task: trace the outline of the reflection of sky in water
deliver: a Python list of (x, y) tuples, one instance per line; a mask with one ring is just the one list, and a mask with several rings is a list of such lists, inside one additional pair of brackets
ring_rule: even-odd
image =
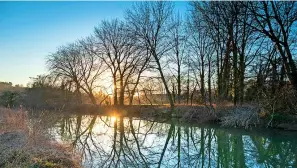
[(170, 122), (164, 123), (160, 123), (133, 118), (133, 120), (128, 118), (91, 116), (64, 118), (51, 130), (51, 134), (60, 142), (69, 142), (74, 143), (76, 149), (83, 154), (84, 162), (84, 166), (89, 167), (157, 167), (160, 165), (162, 167), (297, 167), (297, 144), (294, 137), (295, 133), (289, 133), (290, 136), (283, 137), (279, 136), (267, 134), (263, 136), (255, 131), (246, 131), (238, 129), (226, 129), (215, 127), (199, 127)]

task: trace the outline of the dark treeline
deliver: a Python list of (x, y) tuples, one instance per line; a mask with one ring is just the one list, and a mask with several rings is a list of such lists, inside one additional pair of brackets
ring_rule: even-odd
[[(177, 104), (198, 104), (211, 105), (226, 102), (231, 102), (235, 105), (240, 105), (246, 103), (258, 103), (270, 110), (276, 109), (290, 113), (295, 113), (297, 80), (297, 70), (295, 61), (297, 5), (293, 2), (189, 2), (189, 10), (184, 13), (177, 13), (172, 2), (136, 2), (132, 8), (127, 10), (125, 14), (124, 20), (105, 20), (95, 27), (94, 32), (90, 36), (65, 45), (58, 48), (56, 52), (46, 58), (52, 85), (75, 95), (81, 103), (82, 96), (87, 96), (92, 104), (112, 104), (116, 105), (133, 104), (153, 104), (152, 98), (157, 95), (161, 96), (166, 95), (165, 103), (169, 103), (172, 109)], [(112, 92), (112, 99), (110, 99), (108, 92)]]

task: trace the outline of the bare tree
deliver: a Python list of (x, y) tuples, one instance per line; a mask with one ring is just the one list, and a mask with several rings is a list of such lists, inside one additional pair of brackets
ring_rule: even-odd
[(97, 56), (88, 52), (82, 44), (86, 44), (82, 41), (79, 43), (70, 44), (67, 46), (63, 46), (59, 48), (57, 52), (49, 56), (47, 61), (51, 73), (56, 76), (65, 78), (75, 83), (75, 91), (80, 97), (80, 89), (84, 91), (89, 97), (93, 105), (97, 105), (96, 99), (94, 95), (94, 92), (98, 86), (97, 82), (99, 78), (105, 70), (102, 64)]
[(168, 60), (171, 66), (173, 64), (175, 65), (170, 67), (169, 69), (173, 69), (174, 70), (173, 75), (177, 83), (177, 98), (179, 105), (181, 102), (182, 80), (182, 68), (183, 68), (186, 56), (186, 40), (187, 38), (185, 28), (186, 28), (182, 21), (182, 18), (179, 16), (181, 15), (177, 15), (172, 18), (173, 27), (170, 32), (170, 39), (173, 43), (172, 54), (169, 54), (169, 56)]
[(112, 74), (114, 86), (114, 104), (117, 105), (118, 103), (117, 97), (118, 82), (119, 84), (119, 104), (124, 105), (125, 90), (130, 80), (138, 69), (140, 75), (144, 70), (145, 66), (139, 69), (138, 68), (141, 61), (144, 65), (147, 61), (142, 62), (143, 58), (141, 52), (135, 44), (135, 40), (131, 36), (127, 30), (126, 24), (124, 22), (117, 20), (113, 20), (111, 21), (103, 21), (99, 26), (95, 28), (95, 45), (98, 50), (97, 54), (108, 67)]
[(92, 47), (86, 40), (80, 40), (79, 42), (78, 49), (79, 53), (80, 51), (81, 58), (79, 64), (80, 68), (81, 80), (82, 80), (81, 89), (90, 97), (91, 101), (93, 104), (97, 104), (97, 102), (95, 96), (94, 91), (100, 87), (98, 83), (98, 82), (102, 76), (106, 69), (103, 63), (100, 58), (97, 57), (94, 53), (90, 51)]
[(129, 97), (129, 105), (132, 105), (135, 93), (136, 93), (136, 89), (137, 89), (141, 78), (143, 74), (146, 70), (150, 68), (150, 64), (149, 64), (151, 59), (151, 55), (148, 50), (144, 50), (144, 52), (143, 53), (141, 48), (140, 51), (142, 52), (137, 52), (138, 54), (137, 56), (141, 58), (138, 62), (136, 62), (134, 66), (135, 70), (134, 69), (134, 74), (131, 74), (130, 78), (131, 79), (127, 78), (128, 81), (127, 82), (128, 86), (131, 85), (132, 89), (128, 91), (130, 96)]
[(273, 42), (277, 49), (282, 59), (284, 67), (290, 81), (297, 90), (297, 71), (296, 64), (293, 58), (293, 47), (292, 43), (296, 42), (296, 29), (295, 29), (297, 22), (297, 7), (295, 2), (272, 2), (274, 1), (268, 2), (257, 2), (252, 3), (248, 6), (253, 17), (256, 23), (250, 25), (256, 30), (262, 33), (269, 38)]
[(168, 36), (169, 38), (168, 32), (171, 27), (167, 24), (170, 23), (170, 18), (172, 14), (172, 4), (168, 2), (160, 1), (155, 2), (146, 2), (138, 3), (134, 8), (127, 11), (127, 19), (130, 31), (131, 29), (136, 37), (138, 43), (143, 45), (147, 47), (150, 53), (153, 57), (157, 66), (157, 70), (158, 70), (165, 88), (167, 94), (171, 109), (173, 109), (174, 105), (173, 98), (164, 75), (163, 68), (161, 64), (161, 60), (166, 53), (172, 48), (170, 41), (168, 41)]
[[(193, 21), (192, 22), (202, 26), (206, 31), (204, 32), (205, 36), (212, 39), (213, 42), (211, 46), (215, 47), (216, 56), (217, 91), (219, 96), (222, 100), (232, 96), (235, 105), (238, 101), (243, 102), (244, 94), (244, 84), (246, 68), (253, 60), (254, 57), (259, 53), (259, 49), (261, 46), (261, 42), (259, 34), (254, 31), (255, 30), (248, 25), (254, 25), (254, 20), (250, 15), (247, 7), (249, 4), (245, 2), (193, 2), (192, 5), (193, 9), (190, 16)], [(211, 72), (210, 64), (208, 64), (208, 71)], [(210, 81), (208, 81), (208, 87), (211, 87)], [(211, 59), (207, 58), (211, 64)], [(208, 78), (210, 79), (210, 74), (208, 74)], [(193, 28), (199, 27), (198, 25)], [(204, 90), (202, 85), (202, 90)]]
[(48, 68), (53, 75), (56, 76), (61, 76), (74, 83), (75, 85), (75, 91), (80, 100), (81, 100), (81, 94), (80, 89), (82, 81), (80, 74), (79, 60), (79, 56), (80, 57), (78, 52), (76, 52), (76, 45), (74, 44), (67, 44), (69, 45), (59, 47), (57, 51), (57, 52), (54, 53), (48, 56), (47, 60)]
[(199, 81), (197, 78), (196, 80), (201, 82), (199, 83), (200, 87), (201, 95), (204, 103), (206, 103), (206, 91), (205, 87), (206, 79), (205, 75), (208, 73), (208, 80), (209, 99), (211, 99), (211, 77), (212, 69), (211, 65), (212, 61), (212, 57), (215, 50), (214, 46), (215, 46), (213, 41), (210, 37), (208, 33), (207, 26), (202, 23), (204, 22), (200, 22), (200, 20), (198, 16), (192, 15), (190, 19), (189, 18), (188, 29), (188, 33), (190, 34), (188, 42), (189, 46), (189, 51), (191, 51), (191, 58), (193, 70), (199, 73)]

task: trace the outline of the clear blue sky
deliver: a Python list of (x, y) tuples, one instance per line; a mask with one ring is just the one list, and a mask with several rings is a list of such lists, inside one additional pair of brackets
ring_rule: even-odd
[[(14, 84), (21, 84), (25, 85), (30, 81), (29, 77), (34, 77), (37, 75), (46, 73), (45, 58), (49, 53), (55, 52), (56, 48), (61, 45), (72, 42), (80, 38), (88, 36), (93, 32), (93, 28), (104, 19), (123, 18), (125, 10), (131, 7), (134, 2), (113, 2), (108, 2), (0, 2), (0, 81), (12, 82)], [(176, 9), (183, 13), (184, 13), (187, 7), (187, 2), (175, 2)]]

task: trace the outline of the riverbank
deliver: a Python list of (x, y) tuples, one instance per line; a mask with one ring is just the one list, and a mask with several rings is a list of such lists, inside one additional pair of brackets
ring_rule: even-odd
[(164, 120), (174, 118), (185, 121), (189, 122), (202, 123), (215, 123), (219, 124), (224, 127), (242, 127), (246, 129), (253, 127), (274, 128), (293, 131), (297, 131), (297, 115), (291, 115), (279, 113), (276, 112), (272, 113), (259, 106), (255, 105), (248, 104), (239, 106), (234, 106), (230, 104), (219, 105), (215, 104), (211, 106), (199, 105), (176, 105), (175, 109), (173, 113), (170, 112), (170, 107), (167, 105), (136, 105), (114, 106), (103, 106), (81, 105), (74, 107), (69, 107), (57, 112), (57, 114), (74, 114), (89, 115), (87, 114), (96, 115), (118, 116), (131, 117), (137, 117), (145, 119), (156, 120)]
[(30, 123), (28, 120), (27, 112), (23, 110), (13, 110), (5, 108), (0, 108), (0, 167), (6, 167), (10, 168), (19, 167), (36, 167), (43, 168), (41, 167), (52, 168), (81, 168), (80, 159), (78, 155), (73, 152), (71, 146), (64, 144), (60, 144), (56, 142), (51, 140), (51, 139), (46, 132), (43, 127), (43, 123), (34, 122)]

